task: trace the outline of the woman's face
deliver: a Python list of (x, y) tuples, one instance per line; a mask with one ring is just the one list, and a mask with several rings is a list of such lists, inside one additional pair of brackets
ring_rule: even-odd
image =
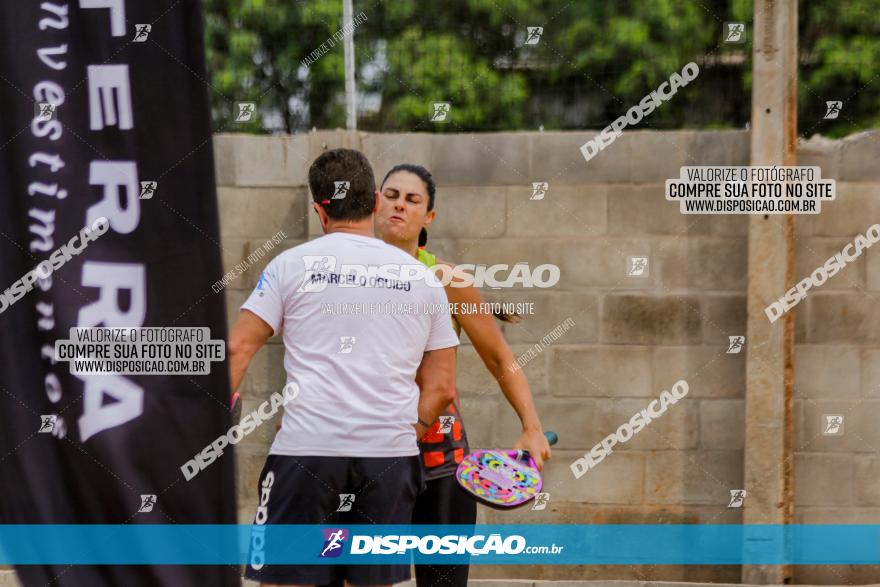
[(382, 240), (409, 241), (417, 240), (422, 227), (427, 228), (434, 219), (435, 211), (428, 211), (429, 198), (425, 184), (419, 176), (407, 171), (399, 171), (389, 176), (382, 186), (382, 190), (376, 224), (378, 235)]

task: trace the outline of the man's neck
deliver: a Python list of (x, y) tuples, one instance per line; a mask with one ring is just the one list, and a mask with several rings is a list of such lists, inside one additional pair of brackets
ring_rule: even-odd
[(331, 224), (327, 229), (326, 234), (336, 233), (351, 234), (375, 238), (374, 224), (371, 217), (368, 221), (363, 221)]

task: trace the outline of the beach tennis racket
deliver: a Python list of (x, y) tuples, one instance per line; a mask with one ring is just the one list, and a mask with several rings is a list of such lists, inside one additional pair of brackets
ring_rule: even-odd
[[(456, 472), (456, 480), (462, 488), (479, 501), (491, 507), (502, 509), (516, 508), (532, 500), (542, 490), (543, 480), (533, 458), (525, 450), (512, 450), (491, 449), (473, 451), (465, 457), (459, 465)], [(545, 435), (551, 446), (559, 440), (555, 432), (547, 431)]]

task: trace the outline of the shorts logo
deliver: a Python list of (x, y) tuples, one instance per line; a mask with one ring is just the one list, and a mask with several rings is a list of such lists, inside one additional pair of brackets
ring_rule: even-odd
[(270, 496), (272, 487), (274, 483), (274, 472), (269, 471), (261, 484), (261, 489), (260, 504), (257, 509), (255, 521), (255, 524), (261, 525), (266, 523), (268, 516), (267, 506)]
[(274, 483), (274, 471), (269, 471), (266, 475), (261, 484), (260, 499), (260, 504), (257, 508), (254, 526), (251, 537), (251, 547), (250, 566), (255, 570), (260, 570), (265, 565), (265, 555), (264, 551), (265, 543), (265, 528), (263, 527), (266, 523), (268, 518), (268, 511), (267, 506), (270, 496), (272, 487)]
[(348, 537), (348, 532), (343, 529), (324, 529), (324, 546), (318, 558), (334, 558), (340, 556), (344, 550), (343, 546), (345, 541)]

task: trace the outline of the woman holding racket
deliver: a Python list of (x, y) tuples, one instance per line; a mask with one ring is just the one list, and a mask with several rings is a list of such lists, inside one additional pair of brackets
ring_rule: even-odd
[[(457, 486), (454, 472), (469, 448), (457, 399), (419, 441), (427, 488), (418, 498), (413, 513), (413, 524), (476, 524), (476, 502)], [(427, 229), (437, 215), (434, 209), (436, 186), (428, 170), (418, 165), (402, 164), (391, 168), (382, 183), (379, 208), (376, 220), (376, 236), (414, 256), (427, 266), (444, 265), (451, 271), (452, 265), (438, 259), (424, 248), (427, 240)], [(495, 378), (507, 400), (516, 412), (522, 424), (522, 434), (513, 448), (528, 450), (540, 469), (551, 452), (535, 408), (527, 380), (521, 369), (511, 370), (515, 358), (492, 314), (467, 314), (453, 315), (453, 326), (458, 334), (463, 329), (487, 368)], [(421, 587), (467, 586), (468, 565), (416, 566), (417, 584)], [(454, 306), (481, 304), (484, 300), (475, 286), (454, 287), (455, 280), (445, 287), (448, 300)], [(518, 317), (499, 315), (500, 320), (511, 321)]]

